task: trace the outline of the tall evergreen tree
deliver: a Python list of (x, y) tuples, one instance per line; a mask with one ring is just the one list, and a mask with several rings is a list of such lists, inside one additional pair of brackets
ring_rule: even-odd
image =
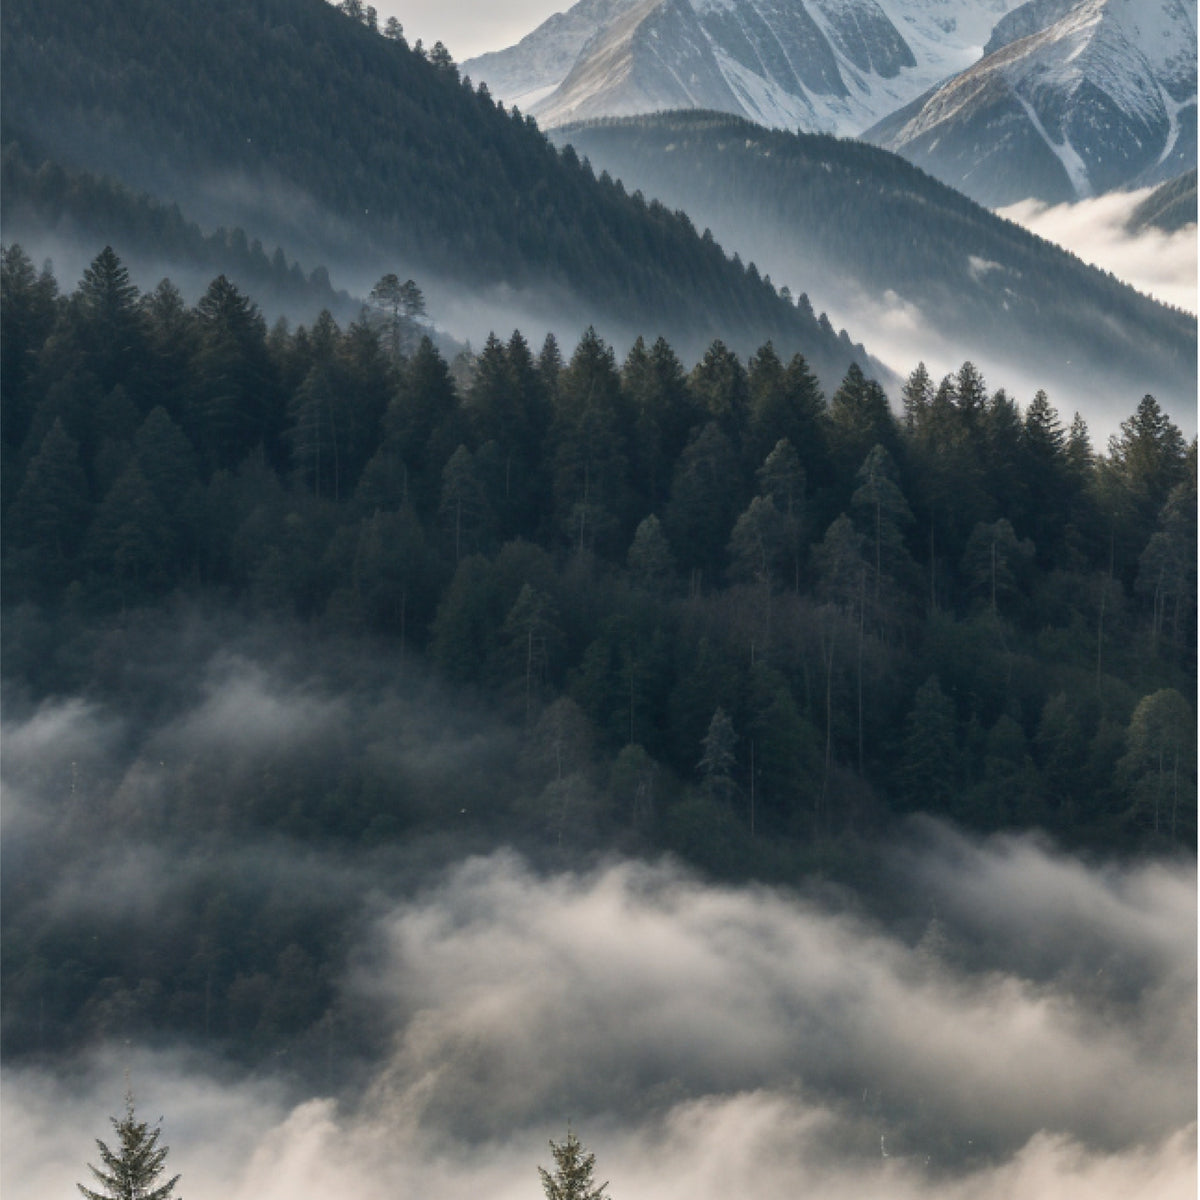
[(61, 421), (56, 420), (29, 464), (10, 511), (6, 513), (6, 539), (10, 547), (18, 547), (27, 554), (27, 568), (32, 577), (50, 585), (66, 583), (88, 510), (88, 489), (77, 442), (66, 432)]
[(18, 244), (0, 250), (0, 403), (2, 407), (0, 434), (6, 446), (19, 447), (28, 431), (34, 400), (27, 383), (36, 363), (37, 353), (49, 335), (54, 323), (57, 284), (48, 269), (38, 274), (28, 256)]
[(734, 748), (738, 739), (731, 720), (719, 705), (714, 711), (702, 744), (702, 755), (697, 765), (705, 790), (715, 799), (729, 801), (736, 795), (737, 787), (733, 777), (736, 764)]
[(119, 1141), (117, 1147), (111, 1149), (103, 1140), (97, 1140), (103, 1168), (87, 1164), (93, 1177), (103, 1190), (99, 1192), (77, 1183), (79, 1192), (89, 1200), (170, 1200), (180, 1176), (176, 1175), (160, 1183), (169, 1147), (157, 1145), (162, 1132), (158, 1125), (153, 1128), (136, 1117), (132, 1092), (127, 1092), (125, 1116), (111, 1119)]
[(648, 350), (642, 338), (637, 339), (622, 367), (622, 385), (632, 409), (634, 426), (633, 456), (640, 503), (651, 511), (665, 503), (669, 489), (672, 467), (686, 443), (688, 433), (698, 416), (698, 410), (690, 394), (682, 365), (665, 339), (660, 336)]
[(829, 418), (831, 447), (844, 478), (863, 460), (874, 445), (880, 444), (892, 452), (897, 448), (896, 428), (885, 393), (877, 382), (867, 378), (856, 363), (852, 363), (830, 403)]
[(184, 426), (212, 468), (234, 466), (258, 445), (276, 453), (283, 426), (282, 403), (274, 384), (266, 342), (266, 324), (257, 306), (223, 275), (214, 279), (196, 307), (201, 337), (196, 362), (196, 388)]
[(736, 448), (740, 448), (748, 424), (749, 404), (749, 387), (746, 372), (739, 359), (720, 339), (713, 341), (700, 362), (694, 367), (689, 380), (690, 387), (699, 405), (711, 420), (716, 421), (721, 430)]
[(106, 392), (121, 382), (129, 387), (144, 361), (145, 329), (138, 301), (138, 290), (131, 280), (128, 271), (110, 246), (106, 246), (85, 270), (75, 297), (75, 308), (80, 336), (87, 354), (89, 366)]
[(916, 692), (906, 720), (898, 780), (902, 794), (911, 807), (944, 812), (953, 797), (958, 777), (955, 738), (956, 723), (953, 703), (943, 692), (937, 676), (931, 676)]
[(584, 333), (568, 365), (559, 376), (552, 433), (555, 511), (559, 528), (579, 550), (611, 547), (612, 539), (618, 533), (628, 497), (629, 462), (625, 436), (628, 425), (624, 400), (612, 350), (590, 327)]
[(910, 434), (914, 433), (923, 423), (934, 395), (933, 382), (923, 361), (910, 374), (902, 389), (902, 401), (905, 431)]
[(464, 420), (454, 382), (444, 359), (428, 336), (422, 338), (415, 352), (402, 371), (400, 384), (384, 417), (385, 434), (400, 460), (410, 467), (409, 495), (420, 513), (429, 514), (436, 506), (444, 466), (462, 441)]

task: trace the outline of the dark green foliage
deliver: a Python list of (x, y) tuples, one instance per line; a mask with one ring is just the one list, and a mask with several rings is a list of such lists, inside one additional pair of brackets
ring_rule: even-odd
[(1196, 719), (1191, 707), (1180, 693), (1173, 689), (1164, 689), (1142, 698), (1130, 720), (1127, 737), (1128, 750), (1117, 766), (1132, 795), (1132, 815), (1139, 825), (1149, 828), (1157, 838), (1174, 840), (1181, 834), (1194, 834), (1196, 815)]
[[(1196, 401), (1196, 325), (1194, 315), (1156, 303), (1128, 285), (967, 199), (906, 161), (858, 140), (767, 129), (726, 113), (683, 111), (590, 121), (553, 130), (550, 135), (633, 188), (685, 209), (698, 227), (709, 226), (720, 243), (747, 261), (770, 262), (773, 275), (823, 296), (859, 290), (894, 308), (916, 307), (938, 333), (990, 360), (1019, 361), (1050, 390), (1103, 396), (1149, 389), (1177, 412)], [(1195, 217), (1195, 172), (1177, 182), (1181, 203), (1161, 209)], [(830, 393), (845, 372), (814, 361), (812, 365)]]
[(445, 361), (428, 336), (422, 338), (413, 356), (403, 365), (399, 384), (384, 417), (385, 442), (409, 468), (409, 494), (419, 513), (431, 513), (436, 510), (442, 482), (442, 468), (462, 440), (463, 427), (456, 388)]
[(1197, 170), (1193, 168), (1158, 187), (1137, 206), (1127, 221), (1126, 228), (1133, 233), (1143, 232), (1149, 226), (1168, 232), (1173, 232), (1197, 221)]
[(903, 749), (898, 769), (900, 791), (908, 805), (915, 809), (946, 809), (952, 801), (959, 779), (955, 741), (956, 720), (952, 704), (944, 693), (936, 676), (931, 676), (916, 692), (905, 723)]
[[(84, 226), (87, 236), (116, 237), (103, 222), (122, 223), (122, 243), (145, 259), (181, 244), (200, 250), (177, 207), (129, 197), (128, 191), (177, 200), (193, 221), (245, 230), (240, 240), (280, 239), (306, 261), (408, 264), (411, 271), (481, 287), (547, 288), (577, 298), (585, 311), (665, 333), (694, 353), (720, 330), (730, 345), (746, 352), (768, 335), (790, 351), (800, 347), (834, 379), (854, 353), (710, 240), (703, 240), (688, 219), (656, 202), (646, 204), (592, 173), (574, 153), (558, 153), (530, 120), (495, 103), (485, 91), (464, 87), (445, 47), (424, 55), (396, 35), (342, 15), (322, 0), (187, 0), (164, 11), (160, 0), (98, 6), (75, 0), (55, 7), (15, 0), (2, 10), (5, 69), (0, 95), (6, 150), (28, 164), (18, 200), (37, 228), (54, 227), (64, 209), (87, 212), (75, 195), (81, 188), (99, 199)], [(204, 271), (235, 272), (234, 262), (203, 259)], [(306, 202), (284, 206), (276, 202), (281, 188)], [(232, 177), (246, 185), (227, 191), (210, 183)]]
[(554, 507), (560, 533), (581, 551), (594, 549), (611, 550), (617, 543), (625, 521), (630, 494), (628, 441), (629, 417), (612, 350), (589, 327), (557, 382), (552, 430)]
[(110, 576), (123, 593), (136, 596), (144, 589), (154, 591), (165, 585), (171, 577), (171, 566), (177, 552), (170, 519), (138, 464), (134, 462), (119, 477), (101, 503), (88, 534), (85, 555), (93, 570)]
[[(563, 363), (553, 342), (535, 360), (519, 333), (450, 369), (430, 340), (396, 361), (369, 320), (342, 326), (326, 313), (311, 326), (267, 332), (252, 300), (220, 278), (191, 309), (167, 283), (129, 307), (118, 260), (99, 263), (142, 346), (138, 360), (115, 358), (107, 391), (79, 336), (83, 301), (63, 296), (33, 320), (57, 286), (5, 251), (27, 366), (17, 391), (28, 424), (20, 446), (7, 445), (2, 582), (6, 671), (31, 702), (71, 693), (139, 709), (126, 728), (138, 766), (88, 777), (88, 804), (75, 804), (69, 776), (46, 784), (80, 842), (115, 824), (131, 838), (177, 837), (181, 846), (271, 838), (399, 853), (420, 837), (485, 846), (502, 839), (559, 864), (611, 849), (676, 853), (721, 877), (784, 880), (850, 856), (857, 837), (886, 832), (898, 813), (921, 808), (988, 830), (1035, 824), (1074, 844), (1109, 848), (1187, 844), (1194, 836), (1195, 450), (1149, 397), (1103, 456), (1092, 453), (1082, 421), (1065, 432), (1048, 399), (1037, 395), (1024, 415), (966, 368), (938, 385), (915, 371), (902, 424), (881, 416), (876, 385), (859, 373), (827, 412), (799, 363), (786, 368), (763, 346), (746, 369), (725, 346), (689, 375), (666, 342), (636, 346), (623, 367), (590, 329)], [(330, 985), (348, 917), (319, 890), (295, 921), (272, 916), (269, 882), (182, 880), (164, 929), (185, 929), (148, 972), (131, 937), (115, 938), (102, 919), (70, 936), (28, 902), (30, 877), (57, 866), (15, 860), (5, 874), (5, 1035), (16, 1054), (167, 1027), (249, 1058), (293, 1046), (296, 1061), (327, 1061), (311, 1047), (345, 1044)], [(396, 743), (437, 741), (438, 731), (409, 716), (361, 728), (335, 705), (332, 732), (290, 748), (165, 756), (153, 675), (176, 675), (175, 642), (138, 633), (195, 608), (296, 625), (307, 659), (325, 655), (340, 682), (376, 671), (392, 689), (455, 688), (445, 710), (478, 702), (504, 727), (481, 760), (449, 783), (431, 754), (412, 770), (394, 769)], [(157, 762), (171, 775), (170, 803), (136, 784)], [(838, 452), (812, 459), (783, 430)], [(779, 433), (758, 464), (747, 455)]]
[(829, 410), (830, 449), (843, 476), (862, 462), (873, 446), (880, 445), (891, 452), (897, 445), (894, 419), (891, 414), (885, 393), (876, 381), (866, 378), (858, 364), (854, 363), (850, 367), (842, 383), (830, 401)]
[(710, 583), (719, 578), (727, 541), (735, 520), (738, 489), (729, 485), (739, 474), (737, 454), (729, 439), (716, 422), (710, 421), (695, 432), (676, 464), (665, 520), (669, 540), (682, 568)]
[(634, 433), (633, 451), (635, 486), (640, 487), (639, 501), (652, 510), (664, 504), (669, 493), (672, 465), (676, 461), (699, 414), (693, 392), (687, 385), (684, 368), (667, 342), (660, 336), (648, 351), (641, 337), (635, 341), (622, 368), (622, 385), (633, 411)]
[(266, 341), (266, 325), (256, 305), (223, 275), (215, 278), (196, 307), (199, 341), (196, 358), (196, 385), (184, 413), (185, 425), (209, 468), (232, 467), (251, 449), (258, 447), (275, 451), (282, 431), (282, 415)]
[(550, 1146), (555, 1161), (556, 1169), (553, 1174), (540, 1167), (538, 1169), (547, 1200), (606, 1200), (607, 1183), (595, 1184), (594, 1176), (595, 1155), (584, 1148), (575, 1134), (568, 1128), (567, 1138), (561, 1145), (551, 1141)]
[(132, 1093), (126, 1096), (126, 1111), (123, 1119), (112, 1118), (112, 1123), (119, 1140), (119, 1148), (111, 1148), (97, 1139), (103, 1167), (88, 1166), (95, 1180), (105, 1190), (98, 1192), (79, 1183), (78, 1190), (89, 1200), (170, 1200), (180, 1175), (159, 1182), (169, 1147), (157, 1145), (162, 1130), (157, 1126), (153, 1128), (136, 1118)]
[(60, 419), (56, 419), (28, 466), (5, 523), (7, 544), (12, 551), (21, 554), (31, 582), (44, 587), (65, 584), (69, 579), (73, 561), (89, 506), (87, 482), (80, 460), (78, 443), (67, 433)]
[(658, 517), (651, 514), (638, 525), (627, 556), (627, 564), (634, 582), (652, 592), (664, 592), (669, 588), (675, 573), (674, 558)]
[(57, 284), (47, 269), (38, 275), (29, 258), (19, 245), (9, 245), (0, 258), (0, 384), (4, 406), (1, 434), (5, 448), (19, 449), (27, 434), (35, 400), (28, 386), (38, 352), (50, 333), (54, 322)]

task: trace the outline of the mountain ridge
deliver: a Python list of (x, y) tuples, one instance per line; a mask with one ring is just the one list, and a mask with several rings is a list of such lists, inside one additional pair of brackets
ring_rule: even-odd
[(1135, 5), (1131, 0), (1032, 0), (997, 25), (984, 59), (863, 132), (864, 139), (902, 154), (947, 183), (994, 207), (1032, 197), (1050, 203), (1081, 199), (1117, 189), (1161, 183), (1196, 164), (1196, 23), (1181, 0), (1159, 0)]
[(767, 130), (726, 114), (682, 112), (601, 121), (556, 129), (552, 134), (631, 187), (687, 209), (693, 220), (786, 285), (801, 277), (825, 280), (824, 304), (836, 305), (842, 320), (858, 306), (875, 310), (876, 329), (860, 314), (855, 322), (882, 342), (882, 326), (898, 327), (892, 367), (902, 373), (946, 342), (994, 364), (993, 373), (1011, 382), (1019, 377), (1058, 396), (1071, 395), (1090, 421), (1103, 406), (1115, 417), (1131, 396), (1154, 391), (1177, 412), (1195, 413), (1196, 321), (1192, 315), (1158, 303), (1050, 242), (991, 212), (892, 153), (852, 140)]
[(314, 0), (68, 2), (50, 7), (14, 0), (0, 12), (6, 68), (0, 81), (4, 144), (19, 143), (31, 158), (110, 178), (162, 201), (182, 200), (188, 219), (207, 227), (241, 226), (249, 237), (285, 244), (296, 257), (325, 264), (359, 295), (388, 269), (462, 295), (462, 308), (491, 295), (498, 319), (566, 323), (571, 334), (593, 321), (611, 338), (661, 333), (693, 359), (718, 335), (748, 354), (766, 341), (804, 352), (829, 388), (835, 386), (852, 360), (868, 365), (867, 351), (795, 307), (679, 215), (623, 193), (571, 153), (556, 152), (529, 119), (465, 84), (451, 61), (433, 61)]
[[(638, 4), (583, 0), (566, 12), (549, 19), (511, 48), (466, 61), (462, 68), (504, 98), (520, 99), (548, 128), (583, 117), (633, 114), (684, 106), (730, 112), (768, 126), (853, 134), (972, 62), (995, 19), (1013, 6), (1014, 0), (979, 0), (950, 9), (934, 0), (646, 0)], [(655, 65), (646, 60), (653, 45), (665, 46), (668, 27), (676, 36), (676, 54), (660, 54)], [(703, 58), (704, 74), (691, 70)]]

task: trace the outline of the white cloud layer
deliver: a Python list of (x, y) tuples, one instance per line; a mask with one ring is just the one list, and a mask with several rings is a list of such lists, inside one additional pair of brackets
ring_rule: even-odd
[(1152, 228), (1133, 235), (1124, 227), (1138, 204), (1150, 194), (1152, 188), (1127, 193), (1115, 192), (1097, 198), (1052, 206), (1031, 199), (1000, 210), (998, 214), (1069, 250), (1083, 260), (1109, 272), (1152, 297), (1195, 314), (1197, 310), (1197, 228), (1195, 224), (1170, 234)]
[(762, 1200), (1010, 1200), (1182, 1200), (1195, 1195), (1195, 865), (1086, 866), (1022, 838), (976, 844), (934, 826), (891, 859), (892, 880), (918, 920), (883, 924), (858, 904), (804, 898), (779, 889), (708, 887), (672, 865), (616, 862), (588, 873), (539, 876), (511, 853), (466, 860), (417, 897), (391, 905), (359, 950), (344, 988), (385, 1016), (394, 1031), (393, 1046), (362, 1093), (337, 1099), (295, 1095), (261, 1076), (245, 1078), (188, 1053), (110, 1047), (54, 1074), (27, 1067), (4, 1072), (1, 1189), (7, 1200), (71, 1195), (120, 1101), (128, 1066), (143, 1116), (164, 1115), (164, 1136), (186, 1200), (380, 1200), (398, 1197), (513, 1200), (539, 1194), (534, 1169), (572, 1120), (618, 1200), (710, 1200), (748, 1194)]

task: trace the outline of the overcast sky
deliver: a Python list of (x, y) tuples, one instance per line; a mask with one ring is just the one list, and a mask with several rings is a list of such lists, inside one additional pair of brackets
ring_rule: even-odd
[(393, 15), (400, 19), (410, 43), (419, 38), (428, 46), (439, 40), (445, 44), (456, 61), (461, 61), (490, 50), (502, 49), (516, 42), (552, 14), (569, 8), (575, 0), (507, 0), (499, 5), (492, 0), (373, 0), (382, 21)]

